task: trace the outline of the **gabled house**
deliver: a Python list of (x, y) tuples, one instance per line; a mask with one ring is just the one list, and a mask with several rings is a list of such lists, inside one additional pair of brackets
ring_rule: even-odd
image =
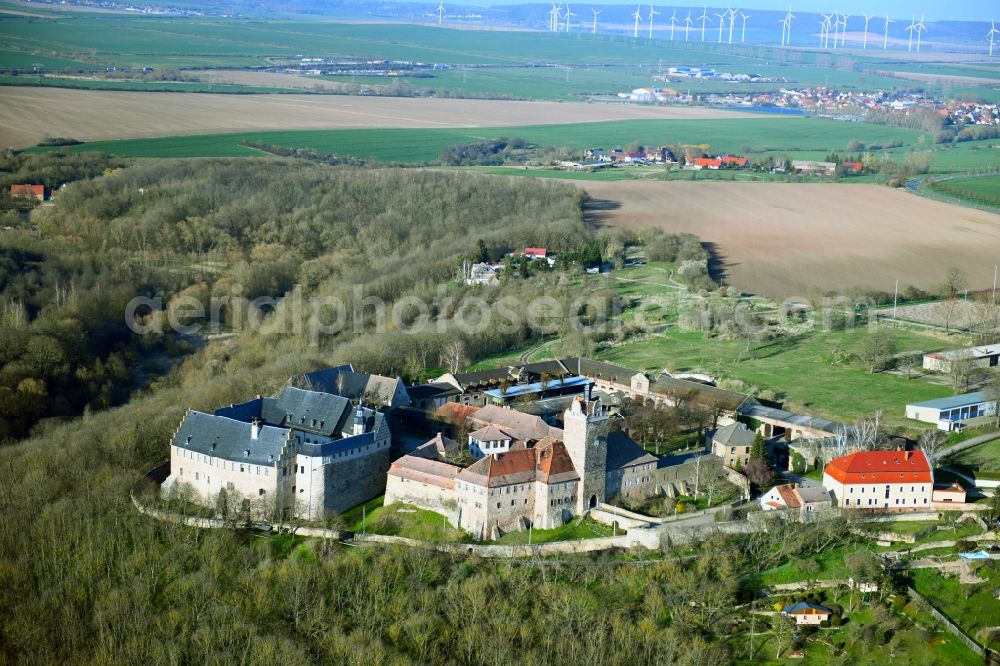
[(289, 385), (313, 391), (318, 391), (347, 398), (355, 403), (361, 403), (381, 407), (393, 408), (410, 406), (411, 401), (405, 385), (401, 379), (365, 373), (355, 372), (350, 364), (302, 374), (291, 378)]
[(930, 508), (934, 486), (933, 475), (929, 462), (923, 451), (898, 451), (858, 451), (832, 460), (824, 469), (823, 486), (834, 495), (836, 506), (885, 512), (926, 510)]
[(712, 453), (722, 459), (725, 466), (734, 469), (741, 469), (749, 463), (751, 448), (756, 436), (755, 432), (749, 429), (747, 425), (737, 421), (718, 429), (712, 436)]
[(825, 488), (818, 486), (803, 487), (796, 483), (777, 486), (771, 489), (760, 498), (759, 502), (763, 511), (791, 509), (797, 509), (804, 514), (815, 513), (832, 507), (832, 500), (829, 493)]
[(22, 184), (12, 184), (10, 188), (10, 193), (12, 197), (32, 198), (40, 202), (45, 201), (48, 197), (48, 190), (44, 185)]
[(818, 625), (825, 621), (829, 621), (833, 613), (830, 609), (820, 605), (807, 602), (801, 602), (787, 606), (782, 610), (782, 614), (793, 618), (797, 625)]

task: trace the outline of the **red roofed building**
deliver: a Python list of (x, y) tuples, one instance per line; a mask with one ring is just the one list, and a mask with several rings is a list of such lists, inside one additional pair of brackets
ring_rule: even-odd
[(722, 161), (718, 159), (707, 158), (699, 157), (700, 158), (695, 158), (694, 163), (695, 167), (714, 169), (718, 169), (722, 166)]
[(44, 185), (18, 184), (12, 184), (10, 191), (11, 195), (17, 197), (34, 198), (39, 201), (44, 201), (46, 198), (46, 189)]
[(548, 255), (547, 248), (533, 247), (529, 247), (524, 249), (524, 256), (528, 258), (536, 259), (544, 259)]
[(841, 166), (844, 173), (852, 175), (857, 175), (862, 173), (863, 169), (863, 164), (860, 162), (843, 162)]
[(823, 486), (834, 495), (836, 505), (840, 507), (884, 511), (912, 511), (929, 509), (933, 492), (933, 472), (923, 451), (859, 451), (833, 460), (824, 468)]
[(743, 168), (747, 166), (748, 162), (748, 158), (729, 155), (725, 155), (720, 158), (722, 164), (728, 167)]

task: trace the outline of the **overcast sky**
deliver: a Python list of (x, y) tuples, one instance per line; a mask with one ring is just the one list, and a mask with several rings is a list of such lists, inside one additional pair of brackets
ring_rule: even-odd
[[(880, 16), (887, 10), (892, 18), (902, 18), (925, 13), (927, 21), (952, 20), (972, 20), (981, 21), (1000, 20), (1000, 0), (877, 0), (870, 2), (863, 0), (792, 0), (791, 11), (818, 12), (829, 13), (834, 10), (858, 16), (865, 12)], [(743, 0), (741, 8), (758, 9), (787, 10), (789, 3), (772, 0)], [(462, 4), (482, 5), (525, 4), (525, 0), (463, 0)], [(611, 4), (636, 5), (638, 0), (580, 0), (581, 4)], [(654, 0), (654, 6), (670, 8), (674, 6), (663, 0)], [(693, 6), (689, 4), (675, 6), (685, 8)], [(648, 5), (650, 0), (643, 0), (641, 4)], [(561, 4), (566, 0), (556, 0)]]

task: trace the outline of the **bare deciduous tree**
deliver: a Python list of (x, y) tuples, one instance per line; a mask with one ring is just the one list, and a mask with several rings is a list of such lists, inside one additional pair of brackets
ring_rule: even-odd
[(465, 345), (462, 340), (454, 340), (445, 345), (441, 353), (440, 360), (449, 373), (454, 373), (458, 371), (468, 363)]

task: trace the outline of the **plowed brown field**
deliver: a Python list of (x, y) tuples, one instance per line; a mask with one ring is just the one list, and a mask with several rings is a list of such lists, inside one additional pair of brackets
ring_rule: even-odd
[(698, 119), (755, 117), (749, 114), (701, 108), (661, 108), (635, 105), (414, 98), (403, 98), (281, 94), (249, 95), (92, 91), (49, 88), (7, 87), (0, 90), (0, 147), (33, 145), (46, 136), (91, 140), (269, 130), (376, 128), (482, 127), (557, 124), (634, 119)]
[(1000, 263), (1000, 215), (942, 203), (879, 185), (691, 182), (598, 181), (583, 186), (595, 201), (593, 217), (599, 221), (635, 229), (656, 225), (670, 232), (692, 232), (711, 244), (722, 267), (724, 281), (743, 290), (778, 298), (806, 294), (810, 287), (837, 290), (855, 286), (892, 291), (898, 277), (901, 288), (909, 283), (925, 289), (941, 284), (949, 267), (961, 267), (973, 288), (990, 288), (996, 263)]

